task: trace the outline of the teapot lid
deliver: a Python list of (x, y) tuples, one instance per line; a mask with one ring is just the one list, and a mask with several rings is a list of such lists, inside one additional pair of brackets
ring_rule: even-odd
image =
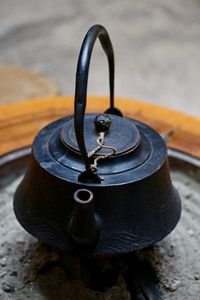
[[(68, 182), (72, 182), (77, 184), (106, 186), (109, 185), (119, 185), (142, 180), (161, 168), (167, 157), (167, 151), (165, 143), (161, 136), (154, 130), (147, 125), (139, 121), (133, 119), (116, 116), (109, 114), (110, 120), (118, 119), (127, 121), (128, 127), (133, 127), (133, 133), (129, 132), (130, 137), (128, 144), (126, 140), (126, 132), (122, 133), (122, 139), (125, 143), (118, 147), (119, 151), (122, 149), (122, 151), (105, 159), (99, 159), (97, 162), (97, 169), (93, 171), (87, 170), (81, 153), (76, 150), (78, 146), (75, 140), (74, 120), (73, 116), (68, 116), (53, 122), (42, 129), (36, 137), (33, 143), (33, 156), (42, 168), (52, 175)], [(70, 148), (69, 144), (65, 145), (62, 139), (67, 124), (72, 125), (69, 134), (73, 143), (74, 150)], [(93, 124), (96, 114), (88, 114), (86, 117), (86, 125), (88, 120), (88, 125)], [(92, 141), (90, 149), (86, 141), (86, 149), (90, 150), (95, 144), (97, 136), (93, 126), (93, 130), (90, 128), (94, 138), (94, 145)], [(106, 155), (106, 152), (99, 155), (97, 153), (89, 158), (92, 167), (94, 160), (102, 156)], [(134, 133), (140, 138), (138, 144), (131, 142), (131, 136), (134, 137)], [(105, 137), (105, 144), (112, 142), (108, 133)], [(118, 146), (116, 140), (113, 140), (113, 145)], [(123, 149), (128, 150), (123, 153)], [(140, 134), (137, 135), (137, 130)], [(112, 130), (110, 134), (112, 135)]]
[[(102, 114), (95, 117), (93, 114), (86, 115), (84, 122), (84, 136), (86, 149), (89, 156), (101, 156), (108, 155), (113, 148), (114, 150), (111, 156), (112, 157), (123, 155), (135, 150), (138, 146), (140, 142), (140, 134), (138, 128), (134, 124), (130, 122), (125, 118), (113, 115)], [(74, 118), (71, 118), (61, 130), (61, 139), (65, 146), (76, 153), (82, 155), (78, 146), (74, 126)], [(98, 143), (98, 138), (101, 133), (103, 129), (97, 130), (95, 129), (101, 121), (110, 122), (109, 127), (104, 137), (104, 142), (101, 147)]]

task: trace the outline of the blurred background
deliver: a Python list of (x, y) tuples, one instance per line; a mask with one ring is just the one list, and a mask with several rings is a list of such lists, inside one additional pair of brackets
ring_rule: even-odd
[[(115, 92), (116, 96), (132, 98), (165, 106), (194, 115), (200, 116), (200, 0), (104, 0), (94, 1), (88, 0), (82, 1), (74, 0), (0, 0), (0, 64), (12, 64), (21, 66), (43, 74), (57, 82), (61, 94), (74, 95), (76, 65), (81, 44), (85, 34), (91, 25), (98, 23), (106, 27), (110, 35), (115, 52), (116, 70), (116, 79)], [(96, 43), (92, 58), (89, 81), (88, 94), (93, 95), (108, 95), (108, 74), (106, 58), (98, 42)], [(5, 83), (1, 76), (1, 87)]]

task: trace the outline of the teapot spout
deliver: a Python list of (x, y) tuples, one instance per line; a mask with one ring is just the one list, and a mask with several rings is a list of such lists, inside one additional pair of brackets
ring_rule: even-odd
[(101, 225), (101, 221), (98, 215), (94, 211), (94, 195), (90, 190), (86, 189), (78, 189), (74, 194), (74, 198), (75, 206), (74, 211), (72, 217), (70, 221), (68, 230), (70, 235), (72, 239), (76, 244), (85, 248), (94, 248), (98, 240), (100, 232)]

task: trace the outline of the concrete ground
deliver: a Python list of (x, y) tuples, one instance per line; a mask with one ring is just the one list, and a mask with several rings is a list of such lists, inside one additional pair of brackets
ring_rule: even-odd
[[(95, 1), (87, 0), (83, 1), (73, 0), (0, 0), (0, 64), (17, 64), (40, 72), (48, 76), (57, 82), (61, 89), (62, 93), (69, 95), (74, 94), (74, 88), (76, 65), (78, 55), (82, 40), (88, 28), (95, 23), (100, 23), (106, 27), (113, 43), (116, 59), (116, 96), (135, 98), (169, 107), (195, 115), (200, 117), (200, 50), (200, 0), (170, 0), (166, 1), (160, 0), (107, 0)], [(105, 56), (99, 44), (97, 44), (93, 55), (89, 84), (89, 94), (108, 95), (108, 83), (107, 68)]]

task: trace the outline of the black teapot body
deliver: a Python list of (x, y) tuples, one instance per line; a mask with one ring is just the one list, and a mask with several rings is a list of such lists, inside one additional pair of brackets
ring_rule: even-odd
[[(123, 253), (146, 247), (162, 239), (171, 232), (176, 225), (180, 217), (181, 209), (180, 199), (170, 179), (166, 145), (164, 141), (158, 133), (147, 125), (135, 120), (123, 117), (121, 112), (114, 105), (114, 56), (111, 42), (105, 28), (99, 25), (94, 25), (88, 32), (84, 40), (79, 57), (76, 78), (75, 107), (75, 114), (58, 120), (48, 125), (39, 132), (33, 143), (31, 159), (27, 173), (17, 189), (14, 199), (14, 209), (18, 220), (25, 229), (37, 238), (52, 246), (75, 253), (85, 253), (104, 254)], [(110, 91), (110, 106), (102, 115), (90, 114), (85, 114), (88, 76), (90, 59), (94, 43), (98, 36), (108, 59), (109, 67)]]

